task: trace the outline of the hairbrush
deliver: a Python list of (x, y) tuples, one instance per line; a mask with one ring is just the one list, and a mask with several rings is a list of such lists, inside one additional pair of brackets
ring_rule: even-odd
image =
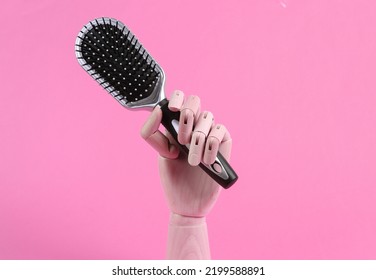
[[(75, 47), (75, 52), (79, 63), (87, 73), (88, 73), (124, 107), (131, 110), (140, 109), (152, 110), (156, 106), (160, 106), (163, 113), (162, 123), (178, 144), (177, 138), (178, 127), (180, 112), (173, 112), (168, 109), (168, 101), (165, 96), (164, 91), (165, 74), (162, 69), (139, 42), (135, 35), (122, 23), (116, 19), (103, 17), (92, 20), (81, 29), (76, 40)], [(218, 153), (214, 163), (209, 165), (202, 162), (199, 165), (206, 173), (224, 188), (228, 188), (235, 183), (238, 177), (232, 168), (222, 155)], [(189, 153), (189, 145), (179, 145), (180, 150), (187, 154)]]

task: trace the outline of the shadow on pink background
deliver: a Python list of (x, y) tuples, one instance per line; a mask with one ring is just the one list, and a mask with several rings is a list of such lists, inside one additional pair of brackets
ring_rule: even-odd
[(340, 0), (299, 1), (295, 0), (213, 1), (14, 1), (6, 0), (0, 13), (0, 73), (2, 89), (0, 95), (0, 259), (164, 259), (167, 235), (168, 211), (159, 181), (156, 153), (139, 137), (139, 130), (149, 113), (126, 111), (92, 80), (77, 63), (74, 52), (75, 37), (83, 25), (96, 17), (107, 16), (120, 19), (134, 32), (166, 72), (168, 96), (175, 89), (201, 96), (202, 108), (213, 112), (217, 122), (224, 123), (229, 129), (234, 140), (232, 163), (240, 178), (237, 184), (223, 193), (208, 218), (210, 240), (213, 259), (376, 259), (376, 27), (376, 2), (371, 0), (350, 1)]

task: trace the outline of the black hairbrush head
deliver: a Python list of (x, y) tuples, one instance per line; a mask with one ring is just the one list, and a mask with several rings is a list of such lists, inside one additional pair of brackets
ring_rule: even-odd
[(81, 29), (76, 40), (76, 56), (80, 64), (95, 80), (124, 106), (128, 108), (154, 107), (158, 102), (164, 98), (163, 88), (164, 80), (164, 74), (162, 69), (153, 59), (124, 24), (112, 18), (99, 18), (91, 21)]

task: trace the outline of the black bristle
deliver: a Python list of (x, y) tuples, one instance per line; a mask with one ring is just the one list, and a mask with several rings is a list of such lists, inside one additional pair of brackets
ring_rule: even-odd
[(78, 37), (82, 40), (80, 46), (80, 56), (77, 58), (85, 60), (84, 65), (90, 66), (91, 76), (96, 75), (95, 79), (106, 89), (117, 99), (124, 99), (127, 103), (141, 100), (150, 96), (154, 89), (161, 74), (155, 63), (151, 58), (132, 33), (124, 26), (114, 19), (109, 19), (106, 21), (103, 17), (102, 20), (97, 20), (91, 21), (89, 26), (85, 26), (85, 32)]

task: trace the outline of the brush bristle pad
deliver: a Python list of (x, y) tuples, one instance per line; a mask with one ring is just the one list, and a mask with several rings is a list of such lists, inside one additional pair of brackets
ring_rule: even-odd
[(94, 20), (84, 27), (78, 36), (79, 39), (75, 49), (78, 53), (77, 57), (84, 68), (98, 83), (120, 101), (127, 103), (141, 100), (151, 95), (160, 77), (160, 73), (159, 68), (155, 62), (149, 55), (136, 38), (122, 23), (116, 20), (107, 18), (103, 18)]

